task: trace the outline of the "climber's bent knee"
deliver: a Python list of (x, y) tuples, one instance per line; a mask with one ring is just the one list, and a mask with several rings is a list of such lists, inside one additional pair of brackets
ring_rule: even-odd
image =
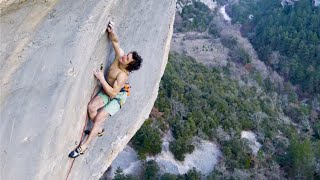
[(97, 109), (96, 108), (93, 104), (89, 103), (88, 106), (88, 112), (91, 116), (92, 115), (97, 113)]
[(88, 107), (89, 114), (91, 112), (97, 112), (98, 110), (99, 109), (105, 105), (106, 104), (100, 96), (96, 96), (89, 102)]
[(103, 109), (99, 111), (96, 117), (94, 122), (97, 123), (101, 123), (106, 120), (109, 116), (109, 113)]

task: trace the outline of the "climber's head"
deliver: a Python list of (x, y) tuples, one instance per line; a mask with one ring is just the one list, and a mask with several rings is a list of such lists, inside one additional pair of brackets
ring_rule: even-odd
[(130, 72), (137, 70), (140, 68), (143, 60), (139, 54), (135, 51), (131, 52), (126, 55), (124, 55), (119, 59), (120, 63), (128, 67), (125, 68)]

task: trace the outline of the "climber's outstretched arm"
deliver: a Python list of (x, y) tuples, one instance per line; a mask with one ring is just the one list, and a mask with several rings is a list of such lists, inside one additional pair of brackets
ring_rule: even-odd
[(116, 59), (118, 59), (124, 55), (124, 51), (121, 49), (120, 44), (120, 43), (116, 34), (113, 28), (113, 24), (111, 23), (109, 23), (107, 29), (108, 34), (110, 39), (112, 42), (112, 44), (116, 54)]

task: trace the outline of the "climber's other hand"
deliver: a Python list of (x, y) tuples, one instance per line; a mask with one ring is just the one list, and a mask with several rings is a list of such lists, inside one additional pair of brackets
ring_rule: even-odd
[(100, 81), (102, 81), (104, 78), (103, 71), (98, 69), (97, 69), (93, 71), (94, 76)]

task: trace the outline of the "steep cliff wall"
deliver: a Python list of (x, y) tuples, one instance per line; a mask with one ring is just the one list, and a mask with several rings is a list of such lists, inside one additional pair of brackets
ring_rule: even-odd
[[(159, 83), (166, 64), (172, 34), (175, 6), (175, 0), (154, 1), (146, 0), (89, 0), (59, 0), (27, 1), (1, 0), (0, 5), (1, 10), (0, 29), (0, 84), (1, 88), (0, 109), (1, 116), (0, 135), (0, 179), (67, 179), (98, 179), (142, 124), (150, 112), (157, 95)], [(113, 117), (109, 118), (105, 124), (106, 135), (95, 140), (83, 156), (78, 157), (74, 162), (66, 156), (79, 142), (86, 119), (86, 107), (97, 83), (91, 71), (103, 62), (106, 66), (110, 64), (114, 56), (112, 46), (105, 33), (106, 24), (109, 20), (114, 20), (122, 48), (127, 52), (134, 50), (138, 51), (144, 59), (142, 68), (131, 75), (130, 80), (132, 92), (122, 110)]]

